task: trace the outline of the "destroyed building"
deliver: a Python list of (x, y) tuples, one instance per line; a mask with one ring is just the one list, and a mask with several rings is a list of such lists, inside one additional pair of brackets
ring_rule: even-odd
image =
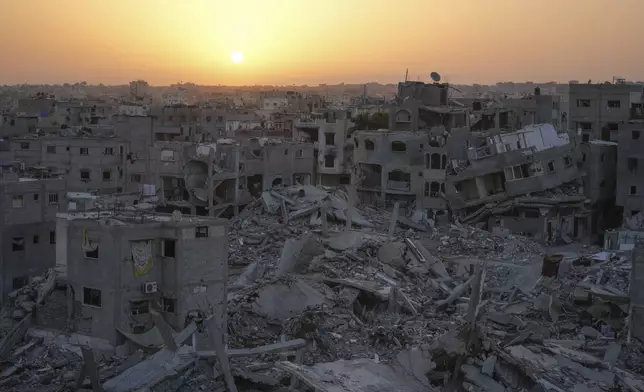
[(46, 171), (24, 168), (18, 163), (9, 162), (0, 164), (0, 200), (2, 204), (2, 214), (0, 218), (2, 236), (0, 237), (2, 254), (0, 260), (0, 299), (10, 292), (29, 284), (31, 277), (43, 274), (47, 269), (55, 267), (56, 227), (56, 214), (65, 191), (65, 182), (63, 178), (50, 176)]
[(384, 205), (392, 205), (394, 201), (403, 201), (410, 206), (415, 200), (417, 208), (423, 209), (446, 210), (446, 203), (440, 192), (444, 192), (445, 171), (447, 163), (447, 155), (440, 149), (444, 143), (444, 137), (438, 134), (431, 143), (426, 132), (413, 132), (381, 130), (377, 131), (357, 131), (353, 134), (354, 146), (354, 182), (362, 202)]
[(217, 143), (186, 146), (182, 156), (182, 164), (169, 163), (175, 169), (171, 176), (167, 175), (163, 178), (162, 191), (168, 204), (177, 207), (189, 208), (193, 213), (214, 215), (218, 216), (228, 210), (229, 213), (250, 202), (253, 197), (259, 197), (263, 191), (279, 185), (309, 184), (314, 177), (315, 166), (313, 144), (261, 138), (237, 142), (232, 139), (219, 139)]
[(542, 192), (556, 189), (577, 179), (580, 175), (576, 163), (575, 147), (567, 133), (558, 133), (550, 123), (525, 127), (519, 131), (480, 138), (469, 150), (469, 160), (464, 164), (455, 160), (447, 177), (446, 196), (453, 214), (461, 221), (470, 224), (484, 222), (488, 228), (497, 227), (508, 229), (514, 233), (523, 233), (545, 240), (553, 240), (556, 236), (587, 232), (578, 228), (589, 226), (587, 216), (577, 216), (583, 206), (585, 197), (574, 192), (570, 195), (558, 192), (551, 195)]
[(345, 111), (327, 109), (314, 113), (303, 115), (293, 123), (293, 140), (312, 143), (314, 148), (315, 170), (313, 181), (317, 184), (332, 186), (349, 183), (351, 174), (351, 160), (353, 143), (350, 139), (352, 123), (350, 119), (350, 114)]
[(199, 310), (209, 310), (221, 323), (220, 328), (225, 324), (227, 273), (227, 220), (188, 216), (165, 215), (134, 208), (134, 211), (77, 212), (59, 213), (57, 219), (66, 221), (66, 233), (61, 236), (58, 246), (66, 248), (65, 282), (68, 286), (68, 313), (74, 320), (69, 320), (77, 333), (106, 341), (116, 347), (128, 338), (144, 346), (148, 344), (140, 340), (154, 335), (153, 311), (160, 313), (169, 325), (177, 331), (183, 329), (187, 319), (193, 316)]

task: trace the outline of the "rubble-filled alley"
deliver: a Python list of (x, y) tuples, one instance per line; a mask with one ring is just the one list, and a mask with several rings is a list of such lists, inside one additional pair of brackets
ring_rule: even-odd
[[(143, 391), (314, 391), (318, 392), (453, 391), (644, 391), (643, 352), (629, 322), (630, 307), (631, 261), (628, 255), (574, 244), (547, 248), (527, 238), (500, 231), (490, 232), (462, 224), (439, 224), (396, 203), (392, 212), (365, 205), (353, 205), (354, 196), (336, 189), (310, 186), (277, 187), (263, 194), (230, 222), (227, 299), (227, 331), (219, 331), (216, 320), (205, 312), (185, 320), (184, 330), (174, 331), (154, 312), (155, 327), (115, 348), (101, 348), (64, 329), (56, 331), (43, 327), (39, 320), (55, 310), (50, 300), (64, 287), (55, 270), (11, 295), (2, 315), (0, 391), (60, 391), (80, 389), (110, 392)], [(205, 333), (212, 344), (212, 351), (195, 348), (195, 335)]]

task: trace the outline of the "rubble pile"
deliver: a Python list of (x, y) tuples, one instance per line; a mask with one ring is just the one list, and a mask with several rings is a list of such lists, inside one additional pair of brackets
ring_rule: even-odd
[[(524, 237), (502, 233), (492, 233), (462, 224), (437, 226), (417, 213), (406, 215), (396, 207), (393, 214), (373, 207), (352, 207), (349, 195), (330, 189), (298, 185), (266, 192), (231, 222), (229, 247), (231, 270), (228, 296), (226, 342), (214, 351), (190, 353), (184, 342), (198, 329), (193, 323), (173, 338), (165, 336), (163, 349), (126, 366), (111, 356), (99, 359), (99, 377), (107, 392), (138, 390), (163, 391), (284, 391), (289, 389), (331, 392), (437, 391), (444, 390), (487, 391), (644, 391), (642, 372), (644, 352), (639, 342), (631, 338), (628, 322), (631, 262), (625, 257), (584, 247), (581, 252), (559, 251), (553, 247), (546, 249)], [(29, 337), (8, 356), (9, 375), (0, 374), (0, 382), (19, 390), (52, 385), (68, 386), (70, 368), (79, 371), (86, 354), (59, 344), (48, 362), (29, 357), (45, 346), (34, 337)], [(24, 302), (42, 297), (25, 291), (14, 296), (15, 309), (25, 309)], [(48, 368), (62, 360), (69, 360), (52, 379)], [(152, 381), (141, 380), (142, 371), (156, 372)]]
[[(306, 197), (310, 187), (295, 187), (273, 191), (236, 223), (232, 231), (239, 241), (231, 245), (231, 254), (251, 265), (243, 275), (248, 279), (236, 279), (234, 283), (246, 287), (229, 298), (229, 331), (233, 331), (229, 344), (242, 347), (275, 342), (285, 338), (302, 338), (312, 343), (301, 363), (309, 365), (362, 358), (401, 364), (400, 353), (415, 347), (425, 356), (443, 359), (442, 369), (432, 360), (426, 370), (434, 387), (443, 386), (454, 371), (459, 356), (467, 357), (467, 361), (459, 372), (466, 375), (466, 385), (476, 385), (478, 368), (488, 357), (506, 355), (491, 348), (504, 346), (499, 338), (507, 339), (515, 334), (528, 336), (516, 341), (515, 345), (530, 341), (530, 337), (572, 339), (579, 335), (579, 318), (571, 306), (571, 288), (584, 281), (589, 270), (599, 271), (598, 266), (585, 266), (581, 257), (572, 264), (567, 260), (568, 272), (558, 280), (555, 287), (540, 279), (544, 250), (539, 244), (520, 236), (495, 234), (465, 225), (436, 226), (427, 232), (411, 229), (402, 216), (391, 237), (387, 234), (391, 214), (373, 209), (356, 209), (356, 215), (367, 222), (347, 232), (346, 222), (349, 206), (345, 202), (343, 211), (327, 211), (327, 228), (322, 227), (320, 213), (326, 196)], [(458, 337), (446, 340), (462, 348), (445, 350), (438, 342), (465, 324), (475, 265), (483, 266), (482, 298), (477, 310), (482, 316), (477, 324), (482, 349), (475, 355)], [(289, 317), (259, 310), (271, 300), (261, 300), (266, 288), (285, 282), (278, 277), (285, 264), (293, 280), (314, 290), (303, 296), (294, 294), (296, 306)], [(605, 269), (604, 281), (617, 278), (616, 287), (622, 289), (629, 273), (621, 267)], [(290, 306), (290, 291), (283, 291), (275, 304), (283, 310)], [(282, 200), (280, 208), (265, 201)], [(314, 242), (323, 243), (324, 249), (314, 246)], [(311, 305), (303, 308), (305, 301), (311, 301)], [(285, 248), (291, 249), (291, 254), (285, 255)], [(543, 302), (549, 312), (544, 313)]]

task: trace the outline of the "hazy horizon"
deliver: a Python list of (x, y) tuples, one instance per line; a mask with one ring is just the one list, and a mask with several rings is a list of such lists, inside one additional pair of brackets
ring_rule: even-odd
[[(638, 19), (644, 11), (644, 2), (633, 0), (602, 1), (598, 0), (541, 0), (533, 2), (518, 0), (462, 0), (458, 2), (438, 0), (364, 0), (312, 2), (245, 0), (227, 1), (205, 0), (91, 0), (24, 0), (4, 4), (0, 16), (1, 52), (0, 84), (60, 84), (86, 81), (90, 84), (122, 85), (141, 78), (158, 87), (183, 81), (212, 86), (294, 85), (392, 83), (404, 80), (406, 68), (410, 79), (428, 80), (429, 71), (439, 71), (445, 81), (457, 84), (494, 84), (500, 81), (557, 81), (565, 83), (571, 80), (604, 82), (616, 76), (635, 81), (644, 79), (644, 47), (639, 38), (644, 31)], [(231, 62), (231, 54), (237, 51), (244, 53), (242, 63)]]

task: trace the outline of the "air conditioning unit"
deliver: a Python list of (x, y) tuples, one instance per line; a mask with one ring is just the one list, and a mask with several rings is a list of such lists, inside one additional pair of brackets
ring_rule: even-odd
[(158, 291), (157, 282), (146, 282), (145, 284), (144, 282), (142, 289), (143, 293), (148, 294), (156, 293)]

